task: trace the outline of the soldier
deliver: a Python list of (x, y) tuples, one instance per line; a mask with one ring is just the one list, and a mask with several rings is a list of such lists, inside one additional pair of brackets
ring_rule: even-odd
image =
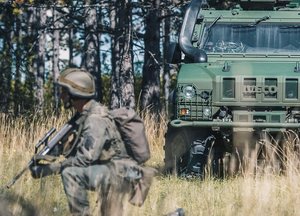
[[(136, 178), (140, 178), (140, 168), (135, 161), (128, 156), (123, 142), (114, 122), (109, 117), (107, 108), (93, 99), (95, 95), (95, 85), (93, 77), (87, 72), (81, 69), (75, 68), (70, 68), (63, 71), (58, 79), (58, 83), (61, 88), (61, 97), (65, 107), (69, 108), (73, 107), (80, 115), (71, 148), (66, 148), (67, 144), (64, 144), (62, 153), (67, 158), (61, 162), (56, 162), (45, 165), (38, 163), (30, 167), (31, 173), (34, 178), (38, 178), (60, 173), (62, 177), (65, 193), (67, 197), (70, 211), (72, 215), (90, 215), (89, 203), (87, 194), (87, 190), (95, 191), (99, 194), (101, 202), (100, 210), (102, 215), (112, 216), (117, 215), (122, 215), (122, 210), (123, 206), (122, 201), (126, 193), (130, 192), (130, 181)], [(129, 176), (131, 180), (127, 180)]]

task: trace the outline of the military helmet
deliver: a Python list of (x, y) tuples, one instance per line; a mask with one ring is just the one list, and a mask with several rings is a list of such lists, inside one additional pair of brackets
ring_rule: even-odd
[(77, 68), (68, 68), (61, 72), (57, 83), (61, 86), (67, 88), (67, 89), (72, 96), (82, 98), (91, 98), (95, 96), (95, 84), (93, 76), (85, 70)]

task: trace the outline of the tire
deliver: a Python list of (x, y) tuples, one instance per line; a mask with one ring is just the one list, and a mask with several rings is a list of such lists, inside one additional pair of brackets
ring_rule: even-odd
[(227, 167), (228, 175), (230, 176), (234, 176), (238, 174), (254, 174), (256, 169), (256, 165), (258, 160), (258, 155), (261, 150), (260, 146), (257, 144), (257, 140), (259, 136), (251, 131), (250, 132), (246, 131), (242, 131), (240, 132), (235, 132), (233, 135), (233, 149), (230, 155), (230, 158), (228, 162)]
[(171, 174), (176, 175), (180, 175), (186, 171), (187, 166), (189, 159), (189, 154), (190, 147), (194, 140), (202, 136), (204, 130), (199, 128), (175, 128), (169, 127), (167, 132), (165, 136), (165, 144), (164, 148), (165, 154), (165, 172)]
[(224, 165), (224, 158), (225, 152), (223, 147), (214, 145), (211, 149), (211, 151), (209, 155), (208, 160), (209, 163), (207, 164), (208, 166), (209, 176), (219, 179), (223, 179), (226, 175)]

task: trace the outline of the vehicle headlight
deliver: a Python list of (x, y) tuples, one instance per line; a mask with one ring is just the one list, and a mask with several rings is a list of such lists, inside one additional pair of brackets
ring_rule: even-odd
[(203, 116), (208, 117), (212, 116), (211, 115), (211, 109), (207, 107), (203, 109)]
[(190, 99), (194, 97), (196, 93), (196, 91), (194, 87), (192, 86), (186, 86), (185, 88), (184, 86), (183, 92), (184, 96), (186, 99)]

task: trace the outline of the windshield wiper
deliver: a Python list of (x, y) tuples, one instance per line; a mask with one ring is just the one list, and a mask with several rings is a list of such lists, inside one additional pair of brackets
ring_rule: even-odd
[(255, 26), (259, 24), (259, 23), (267, 20), (270, 19), (270, 16), (265, 16), (261, 18), (254, 22), (254, 23), (248, 25), (251, 26)]
[(216, 18), (215, 19), (207, 28), (207, 31), (206, 31), (208, 35), (214, 25), (222, 18), (222, 15), (221, 15)]
[[(205, 36), (204, 34), (202, 42), (200, 45), (200, 41), (198, 41), (197, 46), (200, 47), (201, 47), (205, 44), (206, 44), (209, 34), (212, 28), (222, 17), (222, 15), (221, 15), (217, 17), (216, 17), (212, 23), (208, 26), (205, 32)], [(201, 38), (202, 37), (198, 38), (201, 39)]]
[(232, 26), (234, 27), (232, 28), (249, 28), (257, 26), (258, 24), (271, 18), (269, 17), (271, 16), (265, 16), (261, 18), (252, 23), (245, 25)]

